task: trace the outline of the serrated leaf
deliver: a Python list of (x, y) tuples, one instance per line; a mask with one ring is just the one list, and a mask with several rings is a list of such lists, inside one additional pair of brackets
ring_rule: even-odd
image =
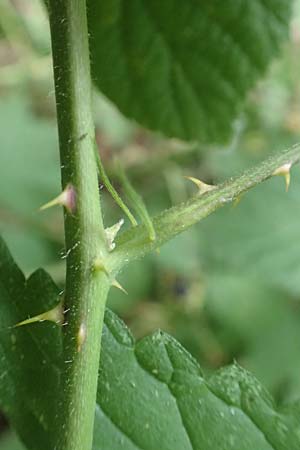
[(253, 376), (237, 365), (230, 366), (219, 371), (209, 379), (205, 379), (197, 362), (171, 337), (161, 332), (157, 332), (135, 343), (130, 333), (119, 319), (112, 313), (107, 311), (105, 321), (98, 393), (98, 404), (96, 415), (94, 449), (155, 450), (159, 448), (166, 450), (217, 450), (272, 450), (298, 449), (300, 444), (299, 412), (296, 407), (294, 413), (282, 412), (277, 410), (272, 399)]
[[(164, 450), (223, 450), (287, 450), (298, 450), (300, 443), (300, 404), (295, 404), (283, 411), (278, 410), (270, 397), (254, 377), (237, 365), (222, 369), (209, 379), (205, 378), (198, 364), (181, 345), (169, 336), (159, 331), (136, 342), (124, 324), (112, 312), (106, 311), (97, 399), (93, 450), (156, 450), (160, 448)], [(29, 449), (37, 450), (42, 448), (53, 450), (52, 438), (55, 432), (52, 428), (56, 401), (55, 393), (59, 391), (59, 377), (61, 362), (61, 331), (57, 326), (44, 323), (14, 329), (8, 328), (22, 318), (27, 311), (36, 312), (36, 308), (52, 306), (57, 302), (58, 290), (44, 271), (38, 271), (25, 282), (23, 275), (13, 261), (5, 246), (1, 240), (0, 253), (1, 258), (0, 277), (1, 312), (0, 354), (1, 366), (0, 405)], [(30, 297), (32, 304), (29, 310), (26, 302)], [(53, 339), (57, 344), (52, 347)]]
[(291, 4), (291, 0), (232, 0), (225, 2), (218, 0), (205, 1), (153, 0), (88, 0), (89, 26), (91, 35), (92, 69), (95, 82), (99, 89), (118, 106), (123, 113), (151, 129), (160, 131), (167, 135), (184, 139), (217, 140), (227, 138), (230, 134), (232, 121), (236, 116), (247, 91), (262, 74), (273, 57), (278, 53), (279, 44), (287, 35)]
[(38, 323), (33, 327), (26, 327), (12, 328), (16, 323), (27, 317), (44, 311), (50, 306), (54, 306), (58, 301), (58, 289), (48, 275), (42, 270), (36, 271), (26, 282), (22, 273), (11, 257), (2, 239), (0, 239), (0, 296), (1, 300), (0, 331), (0, 406), (11, 422), (25, 443), (29, 443), (30, 450), (52, 449), (51, 445), (53, 433), (51, 429), (55, 412), (55, 395), (58, 391), (59, 385), (59, 373), (61, 338), (56, 325), (49, 323)]
[(271, 288), (256, 277), (234, 275), (230, 272), (211, 274), (207, 281), (208, 286), (205, 300), (206, 310), (214, 324), (218, 338), (224, 347), (234, 354), (238, 353), (238, 360), (260, 379), (267, 387), (280, 396), (281, 401), (298, 397), (300, 390), (300, 381), (299, 377), (300, 367), (299, 351), (300, 329), (299, 303), (297, 299), (290, 298), (282, 289)]

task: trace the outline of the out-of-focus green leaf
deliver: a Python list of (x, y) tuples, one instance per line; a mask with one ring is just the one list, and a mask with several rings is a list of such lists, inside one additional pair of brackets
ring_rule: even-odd
[(0, 379), (0, 407), (11, 422), (21, 437), (31, 450), (40, 450), (41, 448), (53, 450), (51, 435), (55, 432), (51, 429), (55, 412), (55, 395), (59, 388), (59, 370), (61, 351), (61, 338), (57, 325), (48, 322), (35, 324), (34, 327), (28, 326), (13, 328), (15, 324), (22, 320), (52, 308), (58, 301), (58, 290), (48, 275), (42, 270), (36, 271), (26, 282), (22, 273), (12, 259), (2, 239), (0, 245), (0, 293), (1, 303), (0, 326), (0, 360), (1, 364)]
[(21, 95), (15, 95), (1, 100), (0, 112), (1, 120), (1, 143), (2, 149), (0, 156), (1, 175), (0, 180), (0, 201), (3, 206), (9, 207), (11, 211), (27, 213), (34, 212), (54, 194), (60, 189), (59, 176), (59, 158), (56, 127), (54, 122), (52, 123), (34, 116), (30, 108), (29, 99)]
[[(1, 121), (0, 184), (0, 222), (1, 232), (16, 255), (17, 259), (27, 271), (33, 267), (49, 264), (60, 248), (59, 239), (59, 211), (41, 213), (37, 209), (48, 200), (54, 197), (60, 191), (59, 172), (59, 158), (56, 128), (55, 124), (35, 116), (30, 108), (29, 97), (18, 93), (1, 99), (0, 110)], [(31, 257), (28, 259), (29, 252)]]
[(108, 300), (108, 306), (120, 315), (128, 313), (129, 309), (138, 304), (141, 299), (146, 298), (151, 294), (151, 290), (155, 283), (154, 264), (151, 257), (147, 257), (141, 261), (134, 262), (128, 267), (118, 276), (118, 280), (128, 293), (128, 295), (124, 295), (124, 293), (118, 289), (112, 288), (109, 293)]
[(287, 37), (288, 25), (292, 2), (283, 0), (232, 0), (225, 2), (218, 0), (205, 1), (149, 0), (89, 0), (88, 5), (93, 77), (99, 89), (118, 106), (123, 113), (149, 128), (184, 139), (217, 140), (227, 138), (231, 132), (231, 123), (238, 113), (246, 93), (264, 71), (273, 56), (277, 54), (280, 42)]
[(297, 167), (292, 171), (291, 186), (289, 192), (285, 192), (283, 179), (276, 177), (261, 185), (251, 192), (246, 193), (236, 207), (225, 208), (203, 221), (198, 228), (200, 245), (199, 249), (208, 273), (225, 270), (241, 276), (242, 275), (256, 276), (266, 283), (283, 288), (295, 295), (299, 294), (300, 262), (299, 258), (300, 250), (300, 220), (299, 197), (300, 176)]
[(299, 357), (300, 347), (300, 318), (299, 313), (300, 307), (299, 302), (290, 298), (284, 291), (272, 288), (265, 284), (257, 278), (245, 276), (240, 277), (229, 273), (212, 274), (208, 279), (208, 287), (206, 295), (206, 309), (214, 322), (218, 337), (225, 347), (233, 354), (237, 354), (238, 359), (270, 389), (284, 401), (290, 397), (298, 397), (300, 390), (300, 361)]
[(21, 443), (15, 434), (10, 432), (5, 434), (4, 437), (1, 438), (0, 443), (0, 450), (25, 450), (25, 448)]

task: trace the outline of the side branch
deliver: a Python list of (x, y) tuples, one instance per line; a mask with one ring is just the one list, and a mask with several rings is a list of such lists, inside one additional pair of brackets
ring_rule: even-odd
[(300, 160), (300, 144), (296, 144), (291, 148), (279, 153), (256, 166), (246, 171), (243, 175), (217, 186), (213, 189), (203, 193), (199, 193), (186, 202), (171, 208), (154, 217), (153, 224), (156, 235), (156, 240), (152, 242), (149, 238), (147, 229), (144, 225), (140, 225), (121, 234), (116, 241), (116, 249), (111, 255), (111, 264), (117, 272), (124, 264), (141, 257), (146, 254), (154, 250), (175, 236), (201, 220), (219, 208), (237, 199), (240, 195), (264, 181), (275, 175), (284, 175), (288, 181), (290, 167)]

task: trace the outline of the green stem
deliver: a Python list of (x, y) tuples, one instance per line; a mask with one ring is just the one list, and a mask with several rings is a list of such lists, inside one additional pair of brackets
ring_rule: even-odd
[[(67, 266), (65, 300), (66, 315), (63, 330), (63, 361), (60, 398), (58, 404), (56, 426), (56, 450), (90, 450), (92, 446), (93, 428), (100, 349), (100, 340), (105, 304), (110, 282), (99, 264), (100, 259), (105, 266), (107, 254), (104, 236), (104, 230), (100, 207), (97, 177), (97, 170), (94, 152), (94, 128), (91, 109), (91, 85), (86, 12), (85, 0), (49, 0), (49, 12), (51, 32), (60, 149), (62, 182), (63, 189), (70, 183), (76, 190), (76, 208), (73, 213), (65, 212), (65, 235), (67, 255)], [(94, 264), (97, 257), (98, 264), (96, 270)]]
[(196, 223), (206, 217), (217, 209), (235, 200), (242, 194), (258, 184), (273, 176), (275, 171), (279, 168), (287, 164), (293, 165), (300, 160), (300, 143), (285, 151), (279, 153), (260, 164), (248, 170), (241, 176), (217, 186), (212, 190), (201, 195), (197, 194), (188, 201), (169, 209), (154, 217), (152, 221), (156, 236), (155, 241), (150, 241), (148, 237), (148, 231), (146, 225), (140, 225), (121, 234), (116, 240), (116, 249), (111, 255), (110, 263), (116, 272), (126, 264), (135, 259), (140, 258), (144, 255), (158, 248), (163, 244)]

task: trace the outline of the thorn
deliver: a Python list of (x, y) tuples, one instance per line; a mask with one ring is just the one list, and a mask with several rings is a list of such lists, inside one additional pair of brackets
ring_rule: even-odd
[(64, 315), (63, 310), (62, 303), (60, 303), (52, 309), (46, 312), (42, 313), (38, 315), (22, 321), (18, 323), (13, 326), (14, 328), (33, 323), (38, 322), (51, 321), (59, 325), (63, 325), (64, 319)]
[(41, 211), (57, 205), (65, 207), (69, 213), (74, 213), (76, 208), (76, 195), (74, 187), (70, 184), (68, 184), (64, 190), (57, 197), (45, 204), (40, 207), (39, 210)]
[(96, 272), (104, 272), (108, 277), (109, 275), (109, 273), (105, 266), (103, 262), (100, 258), (96, 258), (93, 264), (93, 271)]
[(285, 163), (280, 167), (275, 170), (272, 175), (275, 176), (279, 175), (284, 176), (285, 179), (286, 191), (287, 192), (289, 188), (290, 184), (290, 178), (291, 180), (290, 174), (290, 170), (292, 166), (292, 163)]
[(86, 339), (86, 325), (83, 323), (81, 323), (81, 324), (78, 331), (77, 338), (77, 349), (78, 353), (80, 352), (84, 343)]
[(235, 208), (241, 201), (244, 195), (244, 193), (242, 193), (238, 195), (234, 200), (232, 206), (233, 207)]
[(106, 239), (109, 251), (112, 251), (115, 247), (115, 245), (114, 240), (117, 234), (124, 223), (124, 219), (122, 217), (117, 223), (112, 226), (105, 229), (105, 231)]
[(203, 194), (212, 190), (216, 188), (216, 186), (210, 185), (207, 184), (196, 178), (188, 176), (183, 177), (193, 182), (199, 189), (200, 194)]
[(123, 292), (127, 295), (128, 295), (128, 293), (122, 285), (115, 279), (111, 282), (111, 286), (115, 287), (122, 291)]

